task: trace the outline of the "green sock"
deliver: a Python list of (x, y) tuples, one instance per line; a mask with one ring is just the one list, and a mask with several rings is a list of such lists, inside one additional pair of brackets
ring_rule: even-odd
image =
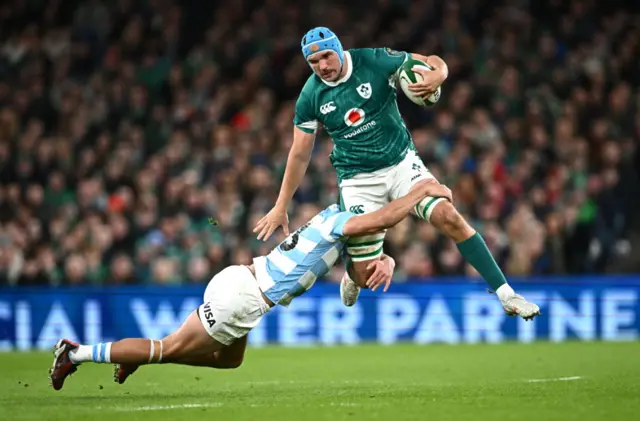
[(494, 292), (501, 286), (507, 282), (505, 277), (489, 250), (480, 234), (476, 232), (473, 236), (457, 244), (458, 249), (467, 262), (473, 266), (477, 270)]

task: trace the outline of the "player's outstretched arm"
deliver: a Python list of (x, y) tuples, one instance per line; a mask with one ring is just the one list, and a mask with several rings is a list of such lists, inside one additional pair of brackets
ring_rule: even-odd
[(287, 209), (295, 192), (303, 179), (307, 169), (311, 156), (315, 139), (315, 133), (307, 133), (297, 127), (294, 126), (293, 144), (288, 156), (285, 172), (278, 199), (273, 209), (257, 223), (253, 231), (254, 233), (259, 232), (257, 238), (267, 240), (278, 227), (282, 226), (285, 235), (289, 235)]
[(445, 186), (438, 183), (434, 180), (425, 180), (416, 184), (406, 196), (393, 201), (377, 211), (367, 214), (352, 217), (345, 223), (342, 233), (346, 236), (355, 236), (375, 233), (394, 226), (407, 216), (412, 209), (416, 205), (427, 196), (434, 197), (443, 197), (452, 200), (451, 191)]
[(286, 209), (288, 206), (293, 196), (303, 179), (309, 164), (315, 140), (315, 133), (307, 133), (294, 125), (293, 142), (292, 147), (289, 153), (282, 184), (276, 206)]

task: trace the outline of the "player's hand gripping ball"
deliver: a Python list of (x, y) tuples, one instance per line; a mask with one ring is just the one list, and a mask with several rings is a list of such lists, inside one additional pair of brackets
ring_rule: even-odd
[(427, 71), (434, 71), (433, 67), (422, 61), (411, 58), (408, 58), (399, 69), (398, 74), (400, 87), (406, 97), (414, 103), (420, 106), (431, 106), (435, 104), (439, 101), (441, 94), (441, 88), (439, 85), (434, 92), (427, 96), (423, 97), (410, 90), (409, 85), (424, 81), (423, 76), (419, 73), (414, 71), (414, 69), (421, 69)]

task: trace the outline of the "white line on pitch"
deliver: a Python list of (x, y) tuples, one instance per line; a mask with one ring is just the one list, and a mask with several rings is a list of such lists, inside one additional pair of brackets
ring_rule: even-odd
[(526, 381), (530, 383), (544, 382), (548, 382), (567, 381), (571, 381), (580, 380), (583, 378), (580, 376), (573, 376), (569, 377), (550, 378), (546, 379), (530, 379)]
[[(221, 402), (216, 403), (192, 404), (157, 405), (136, 407), (126, 408), (128, 407), (112, 408), (108, 408), (120, 412), (130, 412), (153, 411), (159, 411), (181, 409), (209, 408), (226, 406)], [(355, 407), (362, 406), (358, 403), (346, 402), (333, 402), (328, 404), (319, 404), (320, 407)], [(269, 405), (258, 403), (246, 405), (249, 407), (255, 408), (270, 407), (276, 405)], [(277, 406), (281, 407), (292, 407), (292, 405), (282, 404)]]
[(186, 404), (164, 405), (146, 406), (127, 408), (117, 408), (118, 411), (128, 412), (145, 411), (157, 411), (179, 409), (201, 408), (218, 407), (223, 405), (220, 403), (206, 403), (204, 404)]

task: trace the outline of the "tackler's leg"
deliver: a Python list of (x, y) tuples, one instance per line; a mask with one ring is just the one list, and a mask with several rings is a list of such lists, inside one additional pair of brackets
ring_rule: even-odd
[[(248, 336), (247, 335), (237, 340), (232, 344), (210, 354), (203, 355), (196, 357), (189, 356), (177, 359), (176, 364), (203, 367), (207, 367), (219, 369), (234, 369), (240, 367), (243, 361), (247, 345)], [(129, 376), (135, 372), (139, 366), (131, 364), (116, 364), (114, 371), (114, 381), (122, 385)]]
[(54, 362), (50, 374), (51, 384), (55, 390), (60, 390), (63, 386), (65, 379), (76, 370), (80, 364), (88, 362), (108, 364), (112, 363), (124, 365), (129, 368), (129, 375), (138, 367), (145, 364), (176, 363), (179, 359), (189, 357), (194, 358), (213, 353), (221, 349), (224, 345), (211, 338), (204, 328), (195, 311), (194, 310), (179, 329), (161, 340), (134, 338), (129, 338), (114, 342), (101, 343), (92, 345), (79, 345), (65, 339), (60, 340), (57, 344), (54, 351)]

